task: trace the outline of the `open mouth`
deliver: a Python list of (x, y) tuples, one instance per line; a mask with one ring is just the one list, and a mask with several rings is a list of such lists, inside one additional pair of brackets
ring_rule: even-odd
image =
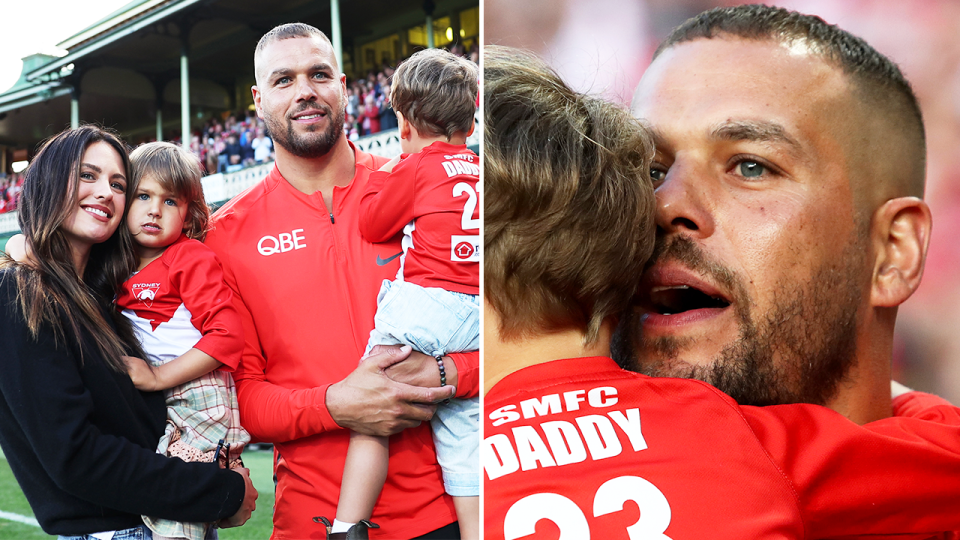
[(724, 309), (731, 303), (720, 295), (712, 295), (690, 285), (674, 285), (672, 286), (655, 286), (651, 288), (648, 300), (645, 307), (651, 312), (663, 315), (672, 315), (699, 309)]

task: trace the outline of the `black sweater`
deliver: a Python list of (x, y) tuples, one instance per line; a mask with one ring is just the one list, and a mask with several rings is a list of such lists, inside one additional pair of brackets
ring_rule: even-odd
[(245, 490), (242, 476), (207, 463), (188, 463), (154, 453), (164, 427), (166, 414), (163, 393), (142, 393), (136, 390), (128, 376), (108, 368), (90, 335), (68, 336), (65, 343), (56, 344), (52, 328), (43, 327), (37, 340), (32, 339), (16, 300), (18, 294), (12, 270), (0, 271), (0, 445), (43, 530), (49, 534), (74, 535), (128, 528), (142, 524), (140, 514), (182, 521), (209, 522), (231, 516), (239, 510)]

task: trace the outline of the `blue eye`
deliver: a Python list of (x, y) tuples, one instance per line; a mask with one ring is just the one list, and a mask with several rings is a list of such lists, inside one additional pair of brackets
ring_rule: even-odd
[(173, 207), (177, 206), (177, 201), (173, 199), (165, 199), (164, 202), (165, 205), (169, 206), (173, 206)]
[(754, 178), (762, 176), (766, 172), (766, 168), (761, 164), (755, 161), (745, 160), (738, 165), (741, 175), (748, 178)]
[(141, 193), (136, 196), (137, 200), (144, 201), (150, 200), (148, 195), (144, 193)]

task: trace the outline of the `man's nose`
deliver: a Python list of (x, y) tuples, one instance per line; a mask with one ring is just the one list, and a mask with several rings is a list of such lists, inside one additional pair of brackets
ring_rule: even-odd
[(707, 237), (713, 234), (715, 225), (712, 209), (715, 201), (711, 201), (709, 172), (704, 167), (693, 164), (688, 164), (677, 160), (667, 172), (663, 182), (655, 190), (657, 203), (656, 222), (659, 229), (668, 234), (681, 232), (701, 237)]
[(315, 101), (318, 95), (316, 89), (308, 77), (299, 77), (295, 80), (297, 81), (297, 97), (298, 101)]

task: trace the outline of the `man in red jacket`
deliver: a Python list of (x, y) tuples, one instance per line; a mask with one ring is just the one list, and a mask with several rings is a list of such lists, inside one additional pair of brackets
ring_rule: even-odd
[[(436, 402), (451, 397), (452, 389), (441, 385), (436, 359), (415, 353), (391, 368), (406, 352), (389, 351), (357, 365), (372, 327), (380, 282), (397, 274), (400, 237), (376, 245), (362, 239), (358, 225), (359, 203), (369, 176), (388, 160), (356, 150), (342, 132), (347, 87), (329, 40), (318, 29), (298, 23), (279, 26), (262, 37), (255, 54), (256, 84), (252, 90), (258, 115), (265, 120), (276, 147), (276, 166), (263, 181), (229, 202), (214, 215), (206, 243), (217, 253), (243, 319), (246, 341), (241, 365), (235, 375), (243, 425), (254, 438), (275, 443), (277, 484), (273, 539), (324, 538), (325, 530), (318, 517), (334, 515), (350, 430), (379, 436), (392, 435), (388, 478), (372, 517), (395, 537), (456, 538), (454, 505), (444, 493), (428, 424)], [(478, 395), (478, 353), (464, 353), (446, 357), (446, 379), (460, 398)], [(386, 376), (402, 377), (389, 369), (418, 386), (399, 383)]]

